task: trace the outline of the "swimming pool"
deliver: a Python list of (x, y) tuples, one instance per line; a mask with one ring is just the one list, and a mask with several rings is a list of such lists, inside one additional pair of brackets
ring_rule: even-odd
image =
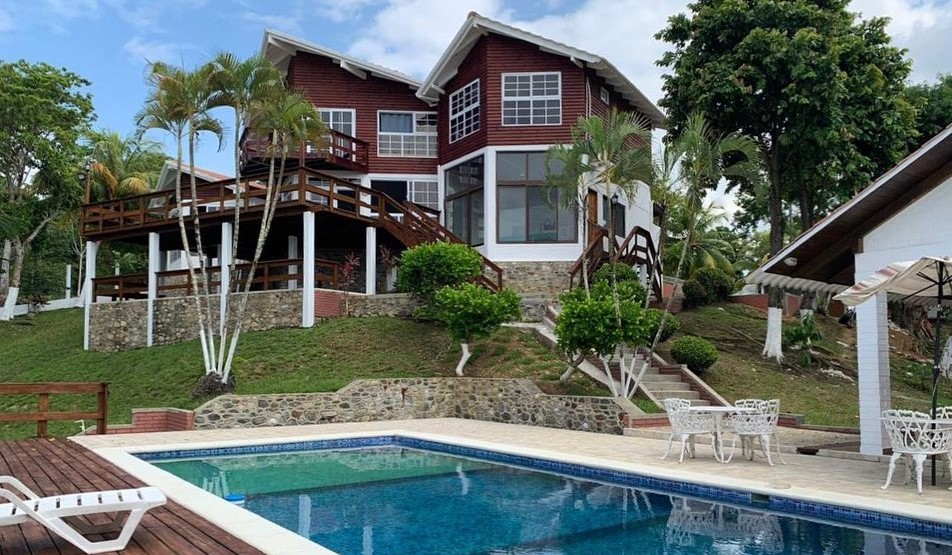
[[(248, 497), (245, 508), (341, 554), (492, 554), (547, 555), (665, 553), (793, 554), (822, 553), (906, 553), (952, 554), (952, 532), (947, 525), (773, 497), (763, 498), (739, 491), (673, 481), (396, 436), (302, 442), (292, 444), (140, 454), (143, 459), (217, 495), (240, 492)], [(853, 526), (833, 525), (818, 519), (835, 516)], [(869, 526), (899, 531), (892, 534)]]

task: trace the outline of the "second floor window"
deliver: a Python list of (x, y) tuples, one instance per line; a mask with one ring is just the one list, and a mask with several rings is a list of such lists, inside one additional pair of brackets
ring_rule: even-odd
[(449, 100), (449, 142), (454, 142), (467, 136), (477, 131), (480, 125), (480, 97), (479, 80), (478, 78), (450, 95)]
[(561, 125), (561, 74), (557, 72), (546, 72), (544, 73), (506, 73), (502, 75), (502, 124), (506, 126), (551, 125)]
[(415, 157), (437, 157), (437, 114), (433, 112), (378, 112), (378, 156)]
[(322, 122), (330, 129), (355, 138), (355, 110), (351, 109), (319, 109)]

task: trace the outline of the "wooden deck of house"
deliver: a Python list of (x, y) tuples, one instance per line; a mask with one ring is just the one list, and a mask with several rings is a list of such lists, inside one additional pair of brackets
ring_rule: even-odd
[[(144, 486), (142, 482), (83, 447), (65, 439), (36, 439), (0, 442), (0, 475), (11, 475), (19, 479), (40, 495), (51, 495), (82, 491), (108, 490)], [(261, 552), (213, 525), (203, 518), (170, 500), (167, 505), (147, 511), (123, 554), (128, 555), (237, 554), (257, 554)], [(38, 524), (30, 522), (19, 526), (0, 527), (0, 555), (78, 555), (82, 552)]]

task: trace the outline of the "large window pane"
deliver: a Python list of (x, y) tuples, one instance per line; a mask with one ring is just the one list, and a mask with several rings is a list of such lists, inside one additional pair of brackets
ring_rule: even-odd
[(558, 214), (554, 203), (550, 203), (545, 190), (541, 187), (527, 187), (528, 211), (528, 241), (535, 242), (558, 241), (557, 229), (558, 223)]
[(526, 179), (526, 153), (499, 153), (497, 156), (497, 181), (504, 182), (524, 182)]
[(472, 245), (482, 245), (484, 242), (484, 197), (482, 189), (470, 194), (471, 235), (469, 243)]
[(565, 208), (560, 205), (558, 212), (558, 240), (565, 242), (573, 242), (577, 241), (578, 230), (576, 212), (575, 208)]
[(527, 155), (528, 159), (528, 180), (541, 182), (545, 180), (545, 169), (546, 153), (542, 152), (537, 153), (530, 153)]
[(499, 187), (499, 197), (497, 201), (499, 206), (499, 242), (526, 242), (526, 187)]
[(466, 242), (469, 242), (468, 223), (468, 211), (469, 197), (466, 196), (455, 200), (448, 201), (446, 204), (446, 225), (454, 234), (458, 236)]
[(414, 116), (410, 113), (395, 113), (381, 112), (379, 115), (380, 120), (379, 125), (379, 131), (387, 133), (413, 133)]
[(458, 165), (450, 169), (445, 172), (447, 195), (448, 197), (471, 189), (481, 188), (483, 185), (483, 157), (481, 156)]

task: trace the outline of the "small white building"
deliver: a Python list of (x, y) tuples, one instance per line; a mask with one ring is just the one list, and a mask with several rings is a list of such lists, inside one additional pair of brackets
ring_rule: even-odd
[[(839, 292), (893, 262), (912, 260), (931, 255), (952, 256), (952, 125), (950, 125), (850, 200), (796, 239), (754, 272), (749, 280), (786, 289)], [(858, 379), (860, 410), (861, 452), (880, 455), (889, 444), (879, 418), (882, 411), (891, 407), (889, 349), (886, 294), (881, 294), (857, 306)]]

